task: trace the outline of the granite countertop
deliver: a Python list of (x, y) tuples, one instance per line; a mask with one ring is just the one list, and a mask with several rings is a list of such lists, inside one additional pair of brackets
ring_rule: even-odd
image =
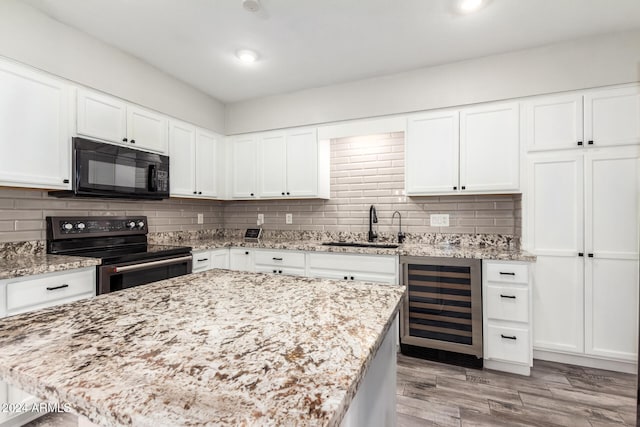
[(429, 257), (465, 258), (480, 259), (526, 261), (532, 262), (536, 260), (536, 256), (518, 249), (509, 249), (494, 245), (455, 245), (441, 244), (405, 243), (396, 248), (377, 248), (334, 246), (323, 245), (321, 241), (313, 241), (264, 239), (257, 243), (238, 240), (214, 238), (210, 239), (184, 240), (178, 243), (191, 246), (194, 251), (228, 247), (242, 247), (268, 249), (290, 250), (345, 253), (379, 255), (422, 256)]
[(41, 274), (87, 267), (98, 265), (101, 263), (101, 259), (59, 255), (23, 253), (18, 256), (8, 256), (0, 258), (0, 280), (5, 279), (10, 279), (25, 276)]
[(70, 405), (74, 411), (98, 424), (151, 426), (164, 425), (339, 425), (368, 367), (398, 311), (405, 290), (400, 286), (211, 270), (203, 273), (184, 276), (39, 311), (6, 318), (0, 321), (0, 378), (50, 402)]

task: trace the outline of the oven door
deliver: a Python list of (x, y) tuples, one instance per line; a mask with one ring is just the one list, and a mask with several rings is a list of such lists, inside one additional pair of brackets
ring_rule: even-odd
[(167, 156), (141, 151), (110, 144), (101, 143), (81, 138), (74, 138), (74, 155), (73, 160), (75, 171), (74, 191), (77, 196), (97, 196), (160, 199), (169, 197), (169, 160)]
[(192, 272), (192, 255), (180, 256), (132, 263), (98, 266), (98, 273), (97, 294), (103, 294), (113, 292), (170, 278), (188, 274)]

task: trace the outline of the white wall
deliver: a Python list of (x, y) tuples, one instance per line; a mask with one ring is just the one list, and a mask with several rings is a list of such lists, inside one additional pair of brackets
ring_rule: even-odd
[(15, 0), (0, 0), (0, 55), (7, 57), (90, 87), (103, 91), (147, 107), (224, 134), (224, 105), (217, 100), (174, 78), (138, 59), (73, 28), (52, 19), (30, 6)]
[(393, 114), (569, 90), (640, 81), (640, 30), (583, 39), (454, 63), (393, 75), (228, 104), (226, 110), (226, 133), (230, 134)]

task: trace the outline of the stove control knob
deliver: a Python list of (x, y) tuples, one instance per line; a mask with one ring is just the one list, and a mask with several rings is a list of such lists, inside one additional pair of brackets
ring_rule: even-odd
[(83, 230), (87, 227), (86, 226), (84, 223), (80, 222), (75, 225), (76, 230), (77, 229), (79, 230)]
[(138, 221), (137, 223), (137, 227), (141, 229), (145, 226), (145, 223), (142, 221)]
[(131, 222), (127, 222), (126, 225), (127, 228), (131, 229), (135, 228), (136, 224), (134, 221), (129, 221)]
[(61, 224), (61, 229), (64, 231), (68, 231), (72, 230), (73, 226), (71, 223), (66, 222)]

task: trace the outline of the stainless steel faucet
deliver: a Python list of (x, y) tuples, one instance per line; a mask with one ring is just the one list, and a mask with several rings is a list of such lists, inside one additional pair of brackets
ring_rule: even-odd
[(398, 215), (399, 219), (399, 231), (397, 234), (398, 243), (401, 244), (403, 243), (406, 237), (401, 228), (401, 213), (397, 210), (392, 214), (392, 218), (391, 225), (393, 225), (393, 221), (396, 214)]
[(374, 240), (378, 238), (377, 233), (373, 231), (373, 225), (374, 223), (378, 223), (378, 220), (376, 212), (374, 205), (370, 205), (369, 216), (369, 224), (368, 241), (371, 242), (376, 241)]

